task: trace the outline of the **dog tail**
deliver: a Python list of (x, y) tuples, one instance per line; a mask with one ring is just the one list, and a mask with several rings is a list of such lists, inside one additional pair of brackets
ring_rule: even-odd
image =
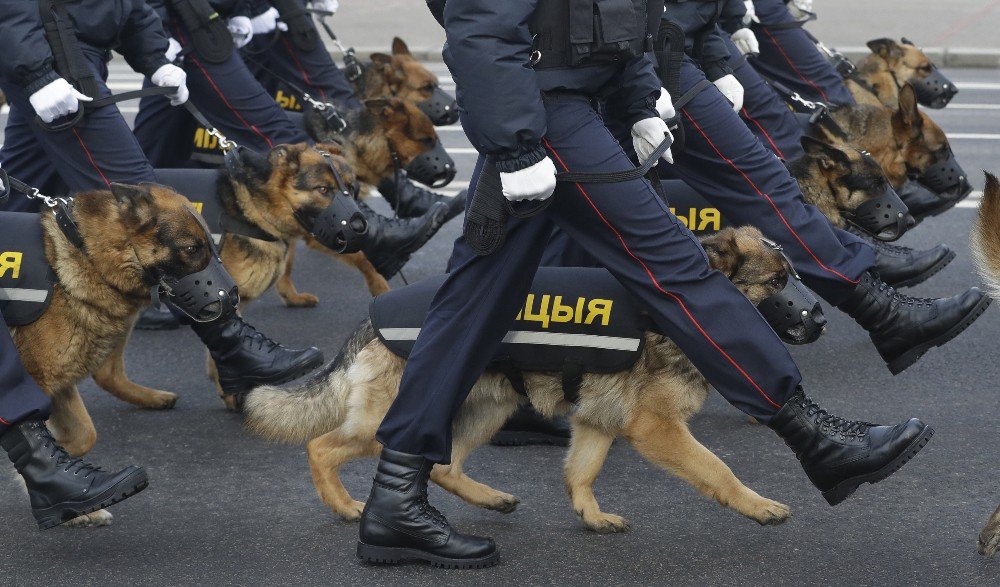
[(986, 173), (986, 183), (983, 197), (978, 214), (973, 224), (971, 239), (972, 248), (977, 267), (989, 290), (990, 295), (995, 298), (1000, 298), (1000, 182), (994, 174)]
[(350, 337), (336, 358), (322, 370), (289, 386), (264, 386), (256, 388), (246, 395), (244, 406), (245, 424), (250, 431), (271, 440), (292, 443), (304, 443), (336, 428), (343, 419), (351, 386), (347, 373), (361, 350), (376, 337), (370, 321), (366, 319)]

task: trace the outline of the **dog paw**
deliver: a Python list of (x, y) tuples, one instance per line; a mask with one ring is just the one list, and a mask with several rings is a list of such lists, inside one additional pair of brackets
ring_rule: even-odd
[(595, 516), (584, 517), (583, 521), (586, 527), (591, 530), (601, 534), (622, 533), (626, 532), (630, 530), (630, 524), (626, 519), (618, 515), (601, 513)]
[(77, 517), (63, 524), (64, 527), (71, 528), (88, 528), (110, 526), (113, 521), (113, 515), (106, 510), (101, 509), (94, 512)]
[(786, 505), (772, 500), (764, 499), (762, 504), (757, 507), (750, 517), (762, 525), (776, 525), (784, 523), (791, 515), (790, 508)]
[(978, 550), (980, 554), (989, 557), (993, 556), (1000, 548), (1000, 521), (995, 521), (991, 520), (978, 536)]
[(319, 299), (316, 295), (307, 293), (299, 293), (293, 296), (283, 297), (283, 301), (286, 307), (299, 308), (314, 307), (318, 304)]
[(493, 500), (482, 504), (483, 508), (506, 514), (514, 512), (521, 501), (517, 497), (506, 493), (501, 493)]
[(347, 522), (355, 522), (359, 521), (362, 513), (365, 506), (365, 502), (354, 500), (351, 503), (347, 508), (338, 509), (338, 513), (343, 520)]
[(169, 392), (158, 392), (152, 395), (148, 403), (145, 407), (149, 409), (165, 410), (174, 408), (179, 398), (177, 394)]

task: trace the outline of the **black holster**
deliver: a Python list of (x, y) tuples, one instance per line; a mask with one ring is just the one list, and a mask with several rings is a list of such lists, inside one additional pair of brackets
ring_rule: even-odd
[(310, 14), (306, 11), (299, 0), (271, 0), (273, 4), (288, 27), (287, 35), (291, 38), (292, 43), (299, 49), (306, 52), (314, 51), (320, 42), (318, 32)]
[(168, 0), (171, 7), (189, 32), (194, 49), (200, 57), (211, 63), (222, 63), (229, 59), (234, 50), (234, 43), (225, 21), (211, 6), (207, 0)]
[(684, 105), (676, 101), (681, 98), (680, 85), (680, 72), (685, 53), (685, 36), (682, 26), (665, 19), (660, 23), (654, 48), (654, 54), (657, 64), (656, 70), (662, 85), (667, 91), (675, 102), (675, 107), (677, 111), (676, 117), (666, 122), (674, 138), (672, 149), (675, 154), (683, 150), (685, 141), (685, 132), (680, 120), (680, 110)]

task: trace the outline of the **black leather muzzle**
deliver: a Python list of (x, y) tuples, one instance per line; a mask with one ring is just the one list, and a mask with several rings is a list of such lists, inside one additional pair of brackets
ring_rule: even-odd
[(210, 322), (231, 317), (236, 313), (240, 300), (238, 287), (232, 277), (223, 265), (217, 248), (205, 221), (195, 213), (191, 212), (205, 231), (211, 255), (206, 266), (201, 270), (182, 277), (162, 275), (159, 280), (158, 291), (160, 298), (168, 301), (195, 322)]
[(886, 183), (885, 190), (880, 195), (863, 203), (852, 211), (848, 211), (843, 214), (848, 223), (876, 239), (885, 242), (889, 242), (897, 240), (907, 231), (911, 224), (907, 206), (891, 186)]
[(439, 137), (433, 148), (417, 156), (406, 167), (407, 174), (415, 180), (430, 187), (439, 188), (448, 185), (454, 178), (457, 172), (455, 162), (447, 153)]
[[(784, 288), (757, 304), (758, 310), (776, 332), (781, 340), (789, 344), (800, 345), (814, 342), (823, 334), (827, 321), (818, 300), (803, 284), (799, 275), (792, 268)], [(764, 239), (766, 245), (778, 251), (782, 251), (781, 246)], [(791, 268), (791, 263), (787, 256), (782, 253)]]
[(351, 253), (360, 251), (368, 233), (368, 222), (360, 210), (355, 199), (347, 194), (340, 192), (333, 196), (330, 204), (316, 215), (311, 216), (299, 211), (295, 212), (296, 219), (315, 239), (326, 247), (338, 253)]
[(436, 85), (431, 96), (431, 97), (417, 104), (419, 109), (424, 112), (435, 126), (442, 126), (454, 124), (459, 118), (459, 111), (456, 99)]
[(945, 108), (958, 92), (956, 85), (941, 72), (936, 66), (932, 66), (931, 74), (919, 80), (909, 80), (908, 83), (913, 87), (918, 103), (927, 107), (935, 109)]
[(945, 199), (956, 200), (964, 198), (972, 191), (973, 187), (968, 179), (968, 175), (958, 163), (953, 151), (949, 151), (947, 158), (932, 165), (918, 178), (919, 182)]

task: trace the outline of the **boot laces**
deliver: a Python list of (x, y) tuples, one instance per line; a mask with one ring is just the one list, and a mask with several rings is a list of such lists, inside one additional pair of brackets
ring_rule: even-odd
[(428, 491), (426, 485), (420, 489), (420, 498), (417, 503), (417, 507), (420, 512), (430, 518), (437, 525), (443, 528), (448, 528), (448, 522), (446, 518), (442, 513), (429, 503), (428, 496)]
[(914, 249), (907, 247), (884, 242), (876, 241), (876, 248), (881, 251), (900, 256), (905, 256), (911, 253)]
[(878, 290), (892, 300), (904, 305), (915, 306), (931, 306), (935, 300), (934, 298), (916, 297), (903, 294), (887, 283), (876, 276), (875, 283)]
[(257, 350), (263, 350), (267, 353), (272, 353), (281, 345), (255, 329), (255, 327), (239, 318), (241, 323), (239, 335), (243, 340), (247, 341), (248, 346), (252, 349)]
[(820, 430), (829, 434), (839, 435), (844, 438), (863, 438), (874, 424), (862, 421), (855, 421), (833, 415), (819, 406), (804, 394), (800, 403), (807, 417), (811, 418), (820, 426)]
[(44, 442), (43, 448), (50, 450), (49, 457), (56, 460), (57, 467), (62, 467), (65, 472), (71, 472), (75, 475), (83, 473), (84, 477), (88, 477), (94, 473), (102, 470), (100, 467), (87, 462), (80, 458), (73, 457), (61, 446), (58, 443), (44, 425), (40, 425), (36, 427), (38, 435)]

